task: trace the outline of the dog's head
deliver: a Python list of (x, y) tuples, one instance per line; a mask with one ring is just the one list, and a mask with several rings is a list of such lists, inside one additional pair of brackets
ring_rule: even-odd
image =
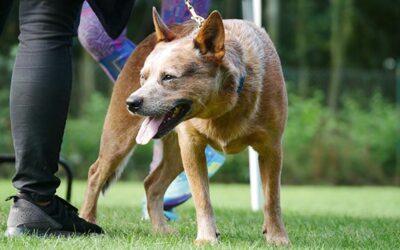
[(159, 138), (166, 134), (183, 121), (194, 117), (209, 118), (216, 113), (209, 102), (222, 102), (215, 99), (219, 96), (221, 77), (225, 77), (221, 72), (221, 65), (225, 52), (224, 44), (225, 36), (222, 18), (218, 12), (213, 12), (204, 22), (202, 26), (196, 33), (180, 38), (166, 26), (155, 9), (153, 7), (153, 15), (157, 44), (152, 52), (148, 56), (140, 73), (140, 79), (141, 87), (127, 98), (128, 111), (146, 117), (136, 139), (139, 144), (146, 144), (153, 138)]

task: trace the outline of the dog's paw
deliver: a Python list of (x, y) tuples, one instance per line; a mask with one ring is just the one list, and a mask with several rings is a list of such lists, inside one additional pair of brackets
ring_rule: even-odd
[(194, 243), (197, 246), (215, 245), (219, 244), (218, 243), (218, 239), (217, 238), (207, 239), (203, 239), (199, 238), (195, 240)]
[(96, 224), (96, 216), (88, 215), (80, 214), (80, 217), (87, 221), (87, 222), (91, 223)]
[(265, 233), (265, 237), (268, 243), (269, 243), (276, 246), (281, 246), (290, 245), (290, 241), (286, 233), (279, 233), (271, 234), (267, 233), (266, 235)]

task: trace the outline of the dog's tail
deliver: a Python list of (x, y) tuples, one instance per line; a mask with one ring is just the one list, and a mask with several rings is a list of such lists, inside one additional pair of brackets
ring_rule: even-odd
[(114, 173), (108, 178), (102, 188), (102, 193), (104, 196), (106, 192), (110, 186), (120, 178), (131, 157), (133, 153), (134, 149), (133, 148), (121, 162)]

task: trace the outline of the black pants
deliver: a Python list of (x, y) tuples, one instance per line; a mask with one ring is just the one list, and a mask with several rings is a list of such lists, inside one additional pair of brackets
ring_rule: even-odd
[[(19, 46), (13, 72), (11, 85), (10, 104), (12, 132), (16, 157), (16, 174), (13, 179), (13, 184), (19, 191), (33, 193), (38, 200), (45, 200), (54, 194), (61, 181), (54, 175), (58, 168), (59, 154), (67, 115), (70, 97), (72, 76), (71, 45), (76, 32), (83, 0), (20, 0), (19, 16), (20, 26)], [(8, 15), (4, 10), (2, 16)], [(5, 0), (5, 4), (11, 0)], [(6, 18), (0, 17), (0, 21)]]

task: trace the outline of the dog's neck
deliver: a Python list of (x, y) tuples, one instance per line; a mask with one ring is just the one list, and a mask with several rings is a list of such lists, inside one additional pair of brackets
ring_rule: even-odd
[(228, 39), (225, 44), (226, 51), (216, 79), (220, 88), (217, 94), (219, 98), (215, 102), (211, 102), (206, 105), (213, 108), (209, 110), (208, 118), (195, 118), (191, 120), (192, 125), (199, 131), (204, 134), (209, 138), (223, 138), (228, 142), (238, 137), (247, 130), (249, 121), (253, 118), (258, 109), (259, 95), (259, 91), (256, 86), (252, 85), (254, 78), (252, 74), (248, 75), (246, 64), (242, 47), (237, 39)]
[(228, 83), (223, 83), (220, 85), (225, 87), (233, 84), (234, 89), (237, 94), (240, 94), (243, 90), (247, 74), (246, 70), (246, 66), (243, 59), (243, 51), (241, 46), (239, 42), (235, 39), (230, 39), (225, 41), (225, 54), (222, 65), (227, 71), (227, 72), (231, 77), (226, 78), (222, 80), (228, 81)]

